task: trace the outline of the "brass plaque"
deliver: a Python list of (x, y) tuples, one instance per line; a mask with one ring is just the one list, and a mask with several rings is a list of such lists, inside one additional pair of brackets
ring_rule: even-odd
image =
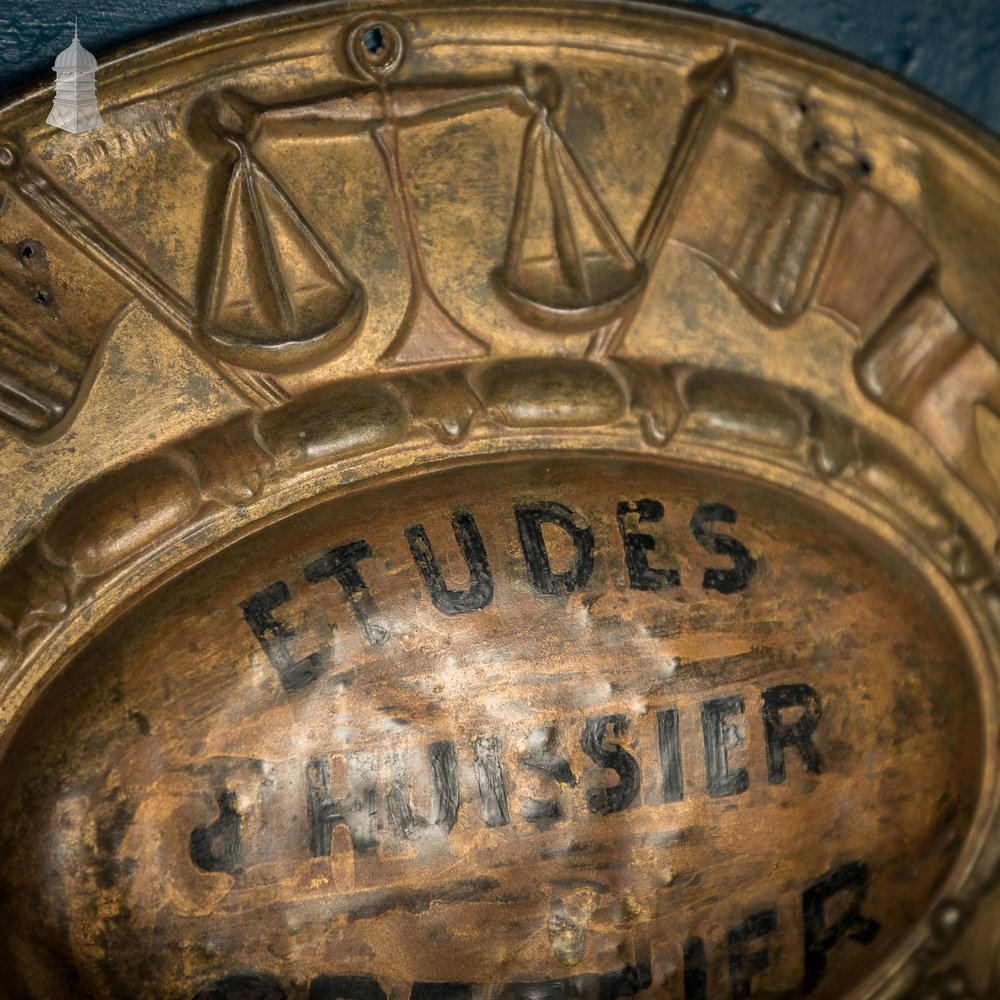
[(396, 5), (376, 11), (330, 4), (242, 15), (118, 54), (98, 70), (104, 128), (76, 136), (43, 126), (46, 90), (19, 96), (0, 110), (0, 460), (5, 486), (0, 545), (0, 997), (111, 1000), (486, 1000), (995, 998), (1000, 865), (998, 528), (1000, 524), (1000, 296), (991, 277), (1000, 254), (1000, 148), (889, 79), (757, 29), (703, 16), (620, 5)]
[[(690, 995), (696, 967), (746, 989), (755, 978), (791, 995), (802, 981), (815, 994), (839, 996), (910, 930), (910, 918), (952, 867), (975, 808), (982, 734), (962, 644), (935, 595), (918, 590), (892, 553), (873, 539), (818, 530), (814, 510), (789, 497), (657, 463), (562, 459), (490, 463), (393, 482), (321, 505), (229, 548), (144, 601), (85, 651), (26, 719), (6, 760), (9, 830), (1, 849), (10, 893), (23, 898), (44, 883), (48, 898), (22, 927), (22, 962), (42, 962), (55, 944), (102, 994), (114, 994), (119, 973), (104, 969), (107, 953), (130, 953), (156, 982), (173, 978), (179, 953), (192, 983), (267, 960), (281, 982), (348, 974), (394, 991), (447, 974), (464, 985), (544, 981), (560, 970), (574, 983), (686, 976)], [(691, 953), (729, 953), (724, 971)], [(72, 717), (72, 740), (51, 722)], [(774, 941), (768, 970), (758, 956)]]

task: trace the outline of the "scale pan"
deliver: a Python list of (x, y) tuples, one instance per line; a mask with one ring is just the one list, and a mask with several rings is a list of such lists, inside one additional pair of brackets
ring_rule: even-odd
[(338, 312), (325, 325), (298, 332), (283, 331), (283, 339), (267, 339), (259, 334), (269, 332), (248, 324), (245, 328), (215, 325), (201, 327), (197, 332), (199, 337), (214, 354), (234, 364), (255, 370), (289, 372), (299, 370), (338, 352), (352, 339), (364, 317), (366, 310), (366, 296), (359, 283), (353, 282), (337, 302)]
[(513, 277), (508, 268), (498, 268), (493, 275), (493, 282), (499, 298), (524, 321), (541, 328), (563, 333), (592, 332), (618, 318), (645, 285), (647, 275), (646, 268), (640, 262), (627, 272), (607, 266), (610, 262), (604, 255), (594, 254), (584, 258), (593, 294), (586, 299), (567, 287), (561, 279), (558, 263), (551, 258), (539, 258), (521, 263)]

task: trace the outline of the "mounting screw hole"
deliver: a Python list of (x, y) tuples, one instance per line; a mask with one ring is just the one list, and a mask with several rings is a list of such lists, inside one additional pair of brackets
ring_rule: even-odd
[(384, 50), (385, 46), (383, 31), (381, 25), (376, 25), (369, 28), (363, 33), (362, 43), (364, 48), (367, 53), (377, 56)]
[(356, 24), (347, 36), (347, 54), (353, 68), (363, 78), (384, 82), (392, 78), (398, 71), (404, 58), (405, 52), (403, 28), (393, 18), (382, 17), (377, 20), (369, 19)]
[(33, 271), (39, 268), (45, 269), (48, 264), (43, 246), (37, 240), (29, 238), (21, 241), (12, 249), (19, 259), (22, 266), (29, 268)]

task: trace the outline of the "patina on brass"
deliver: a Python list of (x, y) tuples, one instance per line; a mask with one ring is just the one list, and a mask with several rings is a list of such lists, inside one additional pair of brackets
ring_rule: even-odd
[(636, 5), (398, 3), (379, 9), (328, 3), (238, 16), (109, 58), (100, 68), (104, 128), (78, 137), (43, 125), (49, 93), (27, 92), (0, 109), (0, 551), (0, 997), (343, 1000), (615, 997), (993, 1000), (1000, 992), (1000, 689), (1000, 327), (1000, 147), (888, 78), (739, 23)]

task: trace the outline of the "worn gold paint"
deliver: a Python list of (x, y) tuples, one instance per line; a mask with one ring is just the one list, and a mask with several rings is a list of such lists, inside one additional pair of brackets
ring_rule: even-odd
[[(243, 15), (104, 61), (98, 74), (105, 127), (79, 137), (41, 126), (49, 93), (32, 91), (0, 109), (0, 781), (0, 994), (13, 998), (380, 997), (526, 996), (992, 998), (1000, 832), (1000, 591), (996, 557), (1000, 519), (1000, 301), (997, 290), (1000, 151), (995, 142), (881, 75), (741, 24), (636, 6), (394, 3), (379, 11), (348, 2)], [(333, 574), (330, 551), (358, 540), (363, 590)], [(514, 509), (562, 504), (536, 540)], [(337, 807), (335, 790), (361, 779), (369, 806)], [(487, 575), (460, 545), (481, 535)], [(424, 579), (432, 550), (446, 596)]]
[[(608, 972), (628, 953), (650, 953), (655, 981), (672, 981), (689, 936), (714, 937), (759, 909), (777, 907), (780, 945), (760, 988), (793, 990), (802, 979), (802, 891), (846, 862), (863, 861), (873, 872), (863, 912), (882, 926), (873, 947), (844, 942), (816, 996), (840, 996), (909, 929), (908, 914), (923, 903), (954, 861), (975, 801), (981, 740), (971, 679), (958, 640), (932, 595), (902, 584), (894, 557), (865, 537), (817, 530), (812, 511), (786, 496), (663, 466), (564, 460), (483, 466), (386, 485), (322, 506), (227, 551), (146, 601), (75, 662), (26, 721), (5, 766), (11, 829), (2, 844), (4, 881), (15, 898), (42, 882), (50, 895), (43, 908), (17, 919), (22, 968), (55, 953), (101, 996), (121, 991), (121, 968), (104, 969), (108, 953), (130, 953), (149, 981), (193, 994), (201, 983), (262, 964), (283, 982), (330, 973), (374, 976), (386, 990), (437, 979), (484, 984), (557, 979), (565, 959), (550, 934), (551, 921), (570, 918), (582, 939), (573, 974)], [(514, 504), (561, 502), (592, 527), (595, 571), (579, 592), (546, 596), (534, 592), (515, 524)], [(484, 609), (445, 615), (430, 602), (403, 531), (422, 523), (446, 578), (459, 591), (469, 578), (450, 524), (454, 510), (471, 513), (484, 542), (495, 595)], [(781, 782), (769, 781), (761, 692), (805, 683), (821, 701), (814, 772), (791, 745)], [(654, 592), (630, 588), (616, 514), (619, 501), (661, 497), (665, 510), (650, 563), (677, 569), (681, 585)], [(729, 595), (703, 586), (705, 568), (731, 565), (697, 545), (688, 522), (703, 503), (726, 503), (739, 513), (731, 532), (757, 562), (746, 589)], [(279, 579), (291, 594), (272, 614), (293, 632), (292, 657), (317, 656), (316, 679), (290, 692), (246, 624), (240, 607)], [(619, 738), (641, 778), (635, 798), (606, 814), (587, 800), (622, 781), (580, 747), (585, 722), (616, 715), (628, 721)], [(358, 563), (375, 606), (368, 613), (379, 643), (367, 641), (336, 579), (309, 584), (302, 568), (362, 534), (374, 552)], [(330, 849), (311, 850), (308, 765), (321, 759), (328, 768), (331, 798), (348, 800), (370, 779), (376, 818), (337, 819)], [(746, 711), (729, 713), (744, 735), (728, 750), (728, 768), (747, 775), (743, 791), (713, 792), (705, 761), (701, 706), (724, 697), (741, 698)], [(218, 796), (228, 793), (240, 821), (239, 848), (228, 858), (217, 826), (210, 872), (192, 862), (191, 834), (219, 820)], [(508, 814), (491, 826), (476, 773), (475, 746), (483, 738), (497, 740)], [(444, 741), (454, 746), (458, 804), (447, 823), (438, 817), (427, 752)], [(682, 782), (665, 796), (656, 716), (677, 711)], [(557, 780), (530, 763), (540, 744), (566, 763), (573, 778)], [(572, 547), (551, 527), (547, 552), (557, 572), (573, 564)], [(393, 787), (403, 787), (414, 814), (402, 821), (391, 810)], [(533, 800), (557, 803), (560, 817), (529, 820)], [(724, 948), (715, 948), (712, 979), (728, 981)], [(73, 716), (71, 743), (49, 720)], [(159, 996), (162, 987), (134, 985), (138, 995)]]

